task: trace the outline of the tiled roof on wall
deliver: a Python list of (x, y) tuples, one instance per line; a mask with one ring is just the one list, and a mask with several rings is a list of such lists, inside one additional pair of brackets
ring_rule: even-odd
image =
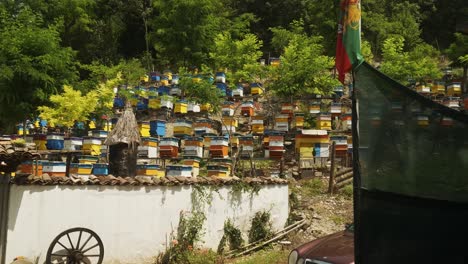
[(184, 185), (191, 185), (195, 184), (208, 185), (229, 185), (239, 182), (243, 182), (249, 184), (288, 184), (288, 180), (284, 179), (267, 177), (249, 178), (249, 177), (241, 179), (237, 177), (222, 178), (214, 177), (164, 177), (160, 178), (149, 176), (123, 177), (115, 177), (111, 175), (107, 176), (96, 176), (92, 175), (88, 176), (70, 175), (70, 177), (52, 177), (45, 174), (41, 176), (27, 175), (17, 175), (11, 179), (11, 184), (22, 185), (98, 185), (121, 186), (127, 185), (136, 186), (161, 186)]

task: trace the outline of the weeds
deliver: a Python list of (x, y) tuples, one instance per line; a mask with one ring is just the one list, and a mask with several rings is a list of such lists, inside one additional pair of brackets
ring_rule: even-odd
[(224, 250), (227, 243), (228, 245), (230, 250), (235, 250), (241, 248), (244, 242), (240, 229), (236, 228), (233, 224), (229, 218), (224, 224), (224, 234), (222, 238), (218, 247), (218, 253), (221, 254)]
[(250, 243), (265, 239), (272, 237), (273, 233), (272, 229), (271, 216), (270, 212), (265, 211), (261, 211), (256, 213), (251, 222), (251, 227), (248, 234), (249, 242)]

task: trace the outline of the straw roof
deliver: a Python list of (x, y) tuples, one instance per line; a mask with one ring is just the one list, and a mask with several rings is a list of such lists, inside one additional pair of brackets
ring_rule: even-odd
[(109, 134), (105, 142), (106, 145), (115, 145), (120, 143), (124, 143), (130, 146), (134, 144), (140, 144), (140, 134), (138, 124), (136, 118), (134, 114), (131, 106), (127, 103), (127, 105), (123, 113), (115, 126)]

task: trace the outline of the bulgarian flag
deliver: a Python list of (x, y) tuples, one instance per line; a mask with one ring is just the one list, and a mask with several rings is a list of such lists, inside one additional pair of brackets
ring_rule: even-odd
[(363, 60), (361, 53), (360, 35), (361, 29), (360, 31), (361, 13), (360, 0), (340, 0), (340, 13), (337, 37), (336, 54), (335, 65), (339, 75), (340, 82), (344, 83), (346, 73), (351, 71), (351, 69), (357, 67)]

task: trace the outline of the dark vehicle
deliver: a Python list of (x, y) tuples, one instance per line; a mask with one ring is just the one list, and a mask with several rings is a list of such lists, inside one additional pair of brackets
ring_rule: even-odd
[(344, 230), (309, 242), (300, 246), (292, 251), (289, 256), (288, 264), (354, 264), (354, 226), (350, 225)]

